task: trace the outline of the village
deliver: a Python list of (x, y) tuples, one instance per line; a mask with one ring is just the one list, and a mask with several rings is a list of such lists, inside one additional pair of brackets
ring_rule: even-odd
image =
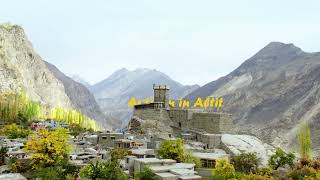
[[(70, 153), (68, 154), (69, 162), (80, 169), (92, 162), (106, 162), (111, 161), (112, 153), (116, 150), (125, 150), (127, 153), (117, 160), (122, 170), (129, 179), (135, 179), (135, 175), (139, 174), (147, 168), (151, 170), (157, 180), (190, 180), (207, 179), (212, 177), (212, 170), (215, 166), (218, 159), (228, 159), (233, 156), (243, 153), (255, 153), (260, 160), (260, 166), (267, 166), (268, 159), (274, 151), (273, 147), (264, 143), (254, 136), (246, 135), (238, 135), (233, 133), (233, 122), (230, 114), (203, 111), (203, 109), (178, 109), (170, 106), (169, 101), (169, 87), (164, 85), (153, 85), (155, 102), (145, 104), (135, 105), (133, 115), (127, 129), (121, 132), (93, 132), (83, 132), (76, 135), (70, 134), (68, 141), (72, 147)], [(162, 158), (159, 154), (161, 146), (164, 141), (178, 141), (183, 140), (183, 149), (192, 154), (195, 158), (199, 160), (200, 164), (192, 162), (182, 162), (172, 159)], [(28, 138), (23, 138), (11, 139), (2, 135), (0, 142), (1, 147), (7, 148), (4, 164), (8, 164), (10, 159), (30, 159), (30, 156), (23, 149)], [(68, 124), (55, 121), (56, 120), (50, 120), (35, 122), (30, 125), (31, 129), (36, 132), (42, 129), (53, 130), (57, 128), (68, 128)], [(0, 166), (0, 179), (9, 175), (5, 173), (10, 172), (8, 165)], [(153, 127), (144, 127), (145, 122), (149, 121), (158, 124), (155, 131)], [(11, 174), (17, 176), (16, 179), (24, 179), (22, 175), (18, 174)], [(160, 128), (164, 122), (166, 131), (162, 131)]]

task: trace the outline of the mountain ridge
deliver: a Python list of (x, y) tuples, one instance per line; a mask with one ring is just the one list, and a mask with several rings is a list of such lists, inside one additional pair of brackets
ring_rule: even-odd
[[(251, 132), (267, 142), (282, 146), (286, 148), (291, 148), (295, 147), (296, 129), (301, 122), (310, 122), (310, 126), (314, 134), (320, 133), (316, 128), (320, 115), (320, 109), (318, 109), (320, 97), (319, 93), (320, 81), (320, 53), (307, 53), (292, 44), (277, 43), (270, 43), (227, 75), (222, 77), (203, 86), (186, 96), (193, 101), (196, 97), (219, 96), (224, 97), (224, 107), (218, 111), (225, 111), (233, 114), (239, 131)], [(316, 143), (320, 138), (314, 135), (313, 139)], [(319, 142), (314, 145), (319, 146)]]

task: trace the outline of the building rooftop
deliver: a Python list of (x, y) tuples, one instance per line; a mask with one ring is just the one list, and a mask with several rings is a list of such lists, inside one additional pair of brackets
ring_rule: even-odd
[(194, 152), (193, 155), (201, 159), (205, 159), (214, 160), (228, 157), (228, 154), (214, 153), (208, 153)]
[(195, 171), (194, 170), (186, 169), (174, 169), (170, 170), (171, 173), (176, 175), (183, 176), (191, 176), (195, 174)]
[(157, 158), (144, 158), (142, 159), (138, 159), (134, 160), (142, 163), (159, 163), (163, 162), (163, 161)]
[(173, 169), (193, 169), (195, 165), (190, 163), (177, 163), (175, 164), (169, 165), (151, 166), (149, 167), (152, 171), (157, 172), (167, 172)]
[(168, 178), (173, 177), (171, 178), (176, 177), (178, 176), (171, 173), (166, 172), (164, 173), (156, 173), (156, 176), (164, 178)]
[(202, 178), (202, 177), (197, 175), (194, 175), (190, 176), (181, 176), (180, 175), (179, 180), (201, 180)]
[(131, 149), (132, 154), (139, 155), (154, 155), (155, 153), (154, 154), (154, 149)]

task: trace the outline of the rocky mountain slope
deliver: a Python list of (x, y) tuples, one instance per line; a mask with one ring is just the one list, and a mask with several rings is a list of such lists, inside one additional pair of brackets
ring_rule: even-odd
[(115, 72), (110, 76), (104, 80), (94, 85), (90, 89), (94, 95), (105, 113), (113, 116), (123, 121), (123, 125), (126, 125), (127, 121), (131, 116), (132, 108), (128, 108), (127, 105), (129, 101), (133, 97), (140, 100), (144, 100), (146, 98), (153, 98), (153, 84), (165, 84), (170, 86), (170, 95), (171, 99), (178, 99), (190, 93), (199, 87), (199, 85), (185, 86), (173, 80), (168, 76), (163, 73), (156, 70), (146, 69), (137, 69), (133, 71), (130, 71), (126, 69), (122, 69)]
[(71, 75), (70, 78), (71, 78), (75, 81), (82, 84), (83, 85), (87, 88), (90, 88), (91, 87), (90, 83), (86, 81), (81, 77), (77, 75)]
[(61, 81), (64, 86), (65, 90), (65, 92), (71, 101), (73, 105), (83, 113), (87, 115), (87, 116), (100, 122), (104, 122), (103, 124), (107, 129), (107, 127), (111, 127), (115, 120), (110, 117), (108, 117), (108, 123), (106, 117), (102, 112), (94, 97), (88, 89), (83, 85), (82, 84), (75, 81), (61, 72), (58, 68), (51, 64), (47, 62), (46, 63), (46, 64), (48, 68), (54, 75), (57, 79)]
[(278, 42), (272, 42), (265, 47), (252, 57), (244, 62), (242, 65), (226, 76), (222, 77), (215, 81), (209, 83), (188, 95), (187, 98), (192, 99), (199, 97), (224, 97), (224, 107), (220, 110), (232, 113), (236, 123), (240, 132), (251, 132), (266, 141), (275, 145), (279, 145), (289, 149), (296, 149), (296, 136), (298, 127), (301, 122), (308, 122), (311, 128), (315, 151), (318, 151), (320, 136), (319, 124), (320, 112), (320, 53), (307, 53), (292, 44), (286, 44)]
[(95, 119), (107, 127), (107, 120), (97, 107), (95, 100), (88, 90), (85, 87), (65, 76), (53, 66), (44, 62), (40, 56), (35, 52), (31, 44), (28, 40), (22, 28), (18, 26), (5, 24), (6, 25), (0, 25), (0, 92), (15, 91), (15, 92), (23, 90), (34, 100), (52, 107), (62, 107), (68, 109), (76, 109), (83, 112), (88, 116)]

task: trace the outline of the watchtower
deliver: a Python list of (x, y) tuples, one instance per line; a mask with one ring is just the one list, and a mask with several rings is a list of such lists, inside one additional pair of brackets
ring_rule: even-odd
[(165, 85), (157, 85), (153, 84), (154, 96), (154, 102), (157, 103), (163, 103), (165, 109), (166, 108), (169, 106), (169, 90), (170, 90), (169, 86)]

